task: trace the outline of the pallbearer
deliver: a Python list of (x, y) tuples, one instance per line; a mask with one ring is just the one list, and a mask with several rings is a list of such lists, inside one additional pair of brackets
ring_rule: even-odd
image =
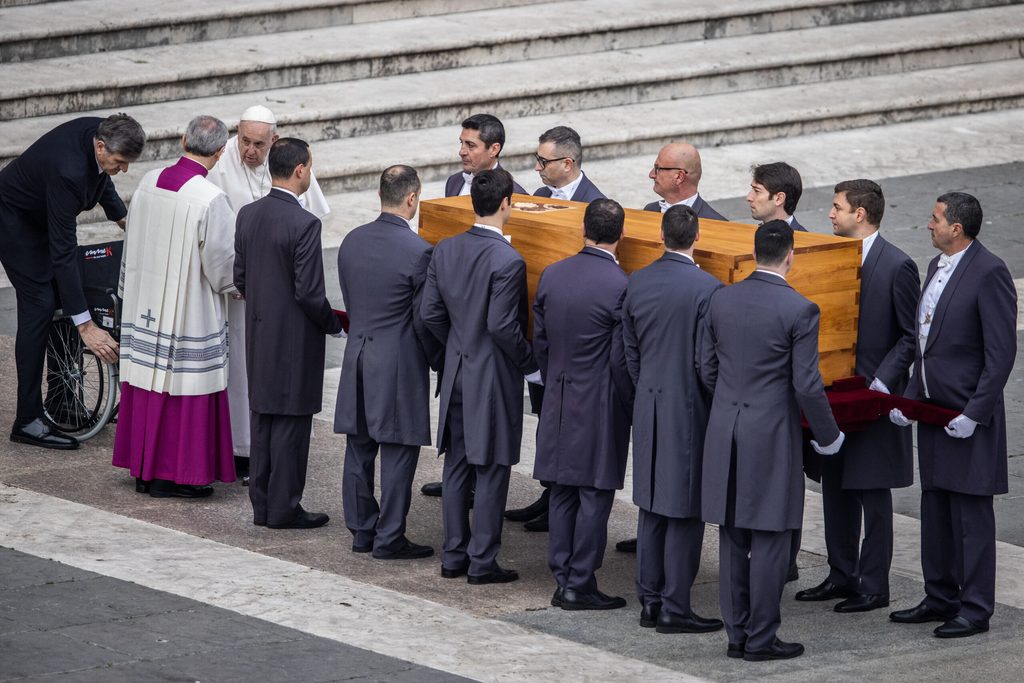
[(704, 438), (711, 398), (701, 385), (695, 365), (696, 333), (707, 310), (711, 294), (723, 285), (718, 279), (702, 271), (693, 261), (693, 248), (699, 236), (697, 215), (689, 206), (675, 206), (664, 212), (661, 230), (666, 252), (659, 260), (630, 276), (623, 307), (623, 335), (629, 372), (637, 393), (633, 416), (633, 500), (639, 509), (636, 579), (637, 596), (641, 604), (640, 625), (666, 633), (694, 633), (721, 629), (722, 621), (700, 617), (691, 608), (690, 591), (699, 569), (704, 528), (701, 512), (701, 475)]
[(598, 610), (625, 607), (625, 599), (606, 595), (598, 589), (595, 571), (601, 567), (607, 538), (607, 523), (616, 490), (622, 488), (627, 456), (633, 387), (626, 370), (620, 331), (620, 306), (627, 279), (615, 256), (623, 231), (624, 211), (616, 201), (598, 198), (586, 208), (583, 230), (585, 246), (580, 253), (548, 266), (541, 276), (534, 303), (534, 349), (545, 387), (545, 399), (539, 422), (534, 477), (551, 483), (549, 518), (549, 565), (557, 584), (551, 603), (565, 610)]

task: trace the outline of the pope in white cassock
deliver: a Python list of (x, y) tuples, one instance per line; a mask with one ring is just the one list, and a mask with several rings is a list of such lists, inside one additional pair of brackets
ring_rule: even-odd
[[(237, 213), (242, 207), (267, 195), (271, 188), (271, 179), (268, 167), (268, 152), (278, 137), (275, 117), (270, 109), (259, 104), (245, 109), (238, 125), (238, 134), (229, 139), (219, 162), (209, 174), (208, 179), (226, 193), (232, 210)], [(245, 302), (234, 298), (229, 302), (228, 315), (230, 342), (228, 392), (230, 409), (235, 458), (248, 458), (250, 449), (249, 406), (245, 351)], [(309, 211), (321, 219), (331, 211), (314, 175), (308, 191), (299, 198), (300, 203)], [(247, 468), (239, 462), (243, 475)]]

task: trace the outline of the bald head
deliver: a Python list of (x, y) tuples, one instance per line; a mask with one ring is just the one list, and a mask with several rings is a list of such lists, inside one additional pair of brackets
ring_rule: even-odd
[(649, 176), (654, 182), (653, 190), (669, 203), (676, 203), (697, 193), (702, 171), (701, 160), (698, 150), (691, 144), (684, 142), (674, 142), (666, 145), (660, 151)]

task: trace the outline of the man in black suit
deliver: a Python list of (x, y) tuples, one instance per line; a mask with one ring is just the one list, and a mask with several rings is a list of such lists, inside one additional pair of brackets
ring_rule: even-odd
[(548, 564), (557, 583), (551, 603), (565, 610), (605, 610), (626, 606), (624, 598), (608, 596), (599, 590), (595, 574), (602, 564), (607, 538), (607, 524), (616, 490), (623, 486), (629, 439), (629, 430), (633, 388), (627, 372), (621, 337), (621, 301), (627, 280), (615, 257), (624, 224), (624, 211), (617, 202), (599, 198), (587, 207), (584, 217), (584, 248), (580, 253), (548, 266), (541, 276), (534, 303), (534, 350), (547, 393), (538, 428), (534, 478), (551, 483)]
[(295, 138), (280, 138), (271, 148), (268, 167), (274, 184), (268, 195), (244, 207), (238, 212), (235, 241), (235, 285), (246, 301), (246, 349), (251, 431), (250, 494), (254, 524), (278, 529), (319, 527), (329, 522), (326, 514), (305, 512), (300, 503), (303, 493), (313, 415), (321, 410), (326, 334), (340, 334), (343, 325), (326, 298), (322, 254), (320, 219), (301, 207), (298, 198), (308, 190), (312, 171), (312, 154), (306, 142)]
[(802, 410), (816, 439), (810, 442), (819, 454), (836, 454), (845, 439), (833, 418), (818, 367), (819, 308), (790, 287), (785, 278), (793, 263), (793, 232), (785, 222), (774, 220), (761, 225), (754, 234), (756, 270), (744, 280), (714, 293), (702, 328), (698, 347), (701, 379), (713, 396), (705, 443), (702, 477), (703, 520), (720, 526), (720, 603), (729, 639), (727, 656), (753, 661), (792, 658), (804, 653), (802, 644), (779, 641), (776, 634), (781, 621), (780, 601), (787, 574), (793, 531), (801, 526), (804, 498), (801, 420)]
[(557, 126), (540, 135), (535, 167), (544, 185), (534, 192), (535, 196), (590, 203), (589, 202), (606, 197), (589, 179), (582, 170), (583, 150), (580, 135), (573, 129), (566, 126)]
[(697, 149), (689, 143), (681, 142), (667, 144), (661, 149), (649, 174), (649, 178), (654, 181), (653, 189), (662, 199), (645, 205), (644, 210), (665, 212), (670, 206), (685, 205), (693, 209), (699, 218), (704, 218), (723, 221), (727, 219), (707, 203), (698, 193), (698, 187), (702, 174), (701, 158)]
[[(917, 607), (893, 612), (889, 618), (898, 623), (945, 622), (933, 632), (940, 638), (968, 637), (988, 630), (995, 603), (996, 546), (993, 495), (1008, 492), (1007, 436), (1003, 391), (1014, 363), (1016, 351), (1017, 299), (1012, 277), (1004, 262), (984, 247), (978, 239), (983, 215), (977, 198), (959, 191), (939, 196), (928, 225), (934, 246), (942, 253), (929, 263), (926, 282), (917, 311), (917, 342), (913, 374), (905, 396), (961, 412), (944, 427), (918, 423), (918, 449), (921, 483), (921, 553), (926, 597)], [(892, 410), (891, 420), (903, 427), (910, 424), (899, 410)]]
[(146, 135), (137, 121), (122, 113), (105, 118), (81, 117), (60, 125), (41, 137), (0, 172), (0, 260), (16, 292), (18, 321), (15, 354), (18, 380), (17, 411), (10, 438), (15, 442), (50, 448), (77, 449), (78, 441), (51, 428), (43, 419), (41, 385), (47, 337), (54, 312), (59, 306), (77, 327), (84, 344), (105, 363), (117, 363), (118, 343), (105, 331), (94, 323), (86, 305), (78, 264), (77, 215), (100, 203), (107, 217), (124, 229), (127, 210), (109, 177), (123, 171), (141, 155)]
[[(463, 170), (453, 174), (447, 179), (445, 187), (445, 196), (469, 195), (472, 184), (476, 175), (485, 170), (492, 170), (499, 167), (499, 156), (505, 144), (505, 130), (501, 121), (495, 116), (488, 114), (475, 114), (462, 121), (462, 132), (459, 138), (460, 147), (459, 155)], [(514, 193), (528, 194), (523, 187), (513, 181)]]
[(751, 216), (761, 224), (775, 219), (785, 221), (795, 231), (807, 231), (796, 219), (794, 214), (802, 193), (802, 180), (798, 170), (783, 161), (758, 165), (754, 165), (751, 169), (752, 175), (751, 188), (746, 198), (751, 210)]
[[(523, 418), (523, 379), (540, 380), (536, 362), (525, 336), (528, 310), (525, 262), (501, 233), (511, 214), (512, 177), (502, 169), (481, 172), (474, 180), (471, 193), (476, 222), (468, 231), (437, 243), (431, 258), (422, 300), (422, 319), (429, 330), (445, 347), (444, 373), (441, 380), (438, 451), (445, 454), (444, 471), (442, 577), (453, 578), (468, 574), (470, 584), (504, 583), (518, 579), (518, 572), (501, 568), (496, 560), (501, 544), (502, 519), (508, 488), (511, 466), (519, 461)], [(469, 500), (475, 478), (475, 497), (472, 531), (469, 522)]]
[[(416, 169), (398, 164), (383, 171), (380, 182), (381, 215), (373, 222), (356, 228), (346, 236), (338, 252), (338, 276), (350, 323), (336, 405), (334, 431), (347, 435), (343, 476), (343, 502), (346, 524), (353, 535), (353, 552), (372, 552), (377, 559), (411, 559), (432, 556), (433, 548), (410, 542), (405, 535), (412, 485), (421, 445), (430, 444), (429, 397), (429, 366), (439, 367), (443, 348), (424, 327), (420, 316), (421, 293), (432, 251), (431, 246), (414, 232), (410, 223), (418, 208), (421, 185)], [(375, 463), (379, 449), (381, 464), (381, 497), (379, 505), (374, 495)]]
[(663, 213), (662, 236), (666, 250), (660, 259), (630, 276), (623, 307), (622, 326), (626, 360), (637, 393), (633, 416), (633, 502), (639, 507), (636, 580), (636, 592), (641, 605), (640, 625), (665, 633), (698, 633), (722, 629), (722, 621), (700, 617), (691, 609), (690, 590), (698, 572), (704, 534), (700, 492), (704, 438), (711, 401), (701, 387), (695, 363), (697, 334), (712, 295), (723, 283), (694, 264), (693, 249), (699, 237), (698, 217), (690, 207), (676, 206)]
[[(910, 433), (883, 419), (872, 423), (865, 431), (851, 432), (838, 456), (823, 459), (821, 477), (825, 535), (830, 573), (819, 586), (796, 593), (799, 601), (818, 601), (847, 598), (834, 606), (835, 612), (861, 612), (889, 606), (889, 572), (893, 549), (893, 514), (891, 489), (913, 484), (912, 438)], [(862, 240), (862, 269), (855, 373), (867, 379), (874, 390), (902, 395), (909, 377), (908, 370), (914, 356), (916, 310), (920, 284), (917, 266), (905, 253), (878, 234), (886, 203), (880, 186), (871, 180), (844, 181), (836, 185), (830, 217), (835, 235)], [(865, 538), (861, 544), (862, 517)]]

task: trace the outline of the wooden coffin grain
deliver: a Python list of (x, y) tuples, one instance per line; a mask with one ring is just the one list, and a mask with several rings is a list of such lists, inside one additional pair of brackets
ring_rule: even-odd
[[(816, 303), (821, 309), (819, 347), (821, 372), (826, 384), (854, 374), (861, 268), (861, 241), (816, 233), (796, 232), (794, 266), (787, 279), (796, 290)], [(514, 209), (505, 232), (526, 261), (529, 292), (531, 303), (542, 271), (550, 264), (578, 252), (583, 246), (582, 223), (586, 204), (517, 194), (513, 196), (513, 204), (538, 203), (568, 207), (564, 209), (536, 212)], [(704, 270), (728, 284), (742, 280), (754, 270), (753, 245), (754, 225), (700, 219), (701, 234), (694, 251), (695, 260)], [(664, 250), (660, 236), (661, 213), (626, 208), (625, 235), (618, 254), (621, 265), (627, 273), (646, 266), (661, 256)], [(464, 231), (475, 221), (469, 195), (424, 201), (420, 205), (419, 232), (427, 241), (433, 243)]]

